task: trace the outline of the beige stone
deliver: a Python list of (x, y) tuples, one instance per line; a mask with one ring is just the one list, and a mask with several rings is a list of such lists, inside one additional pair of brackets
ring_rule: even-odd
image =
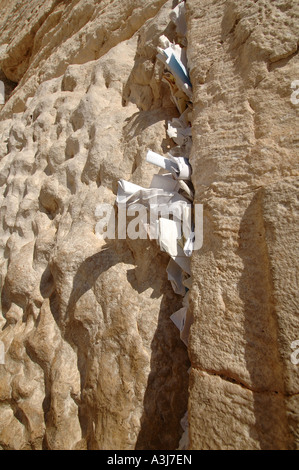
[(204, 204), (204, 247), (193, 257), (192, 270), (194, 281), (191, 294), (194, 318), (190, 341), (190, 353), (193, 370), (189, 401), (191, 448), (256, 449), (292, 449), (298, 447), (298, 406), (299, 368), (291, 362), (291, 343), (299, 337), (298, 296), (298, 141), (296, 135), (299, 108), (291, 102), (291, 85), (298, 75), (297, 35), (298, 5), (294, 0), (285, 3), (237, 1), (220, 2), (188, 0), (188, 20), (189, 60), (194, 88), (193, 147), (191, 158), (196, 200)]
[(183, 431), (180, 424), (188, 405), (190, 449), (298, 449), (298, 408), (299, 366), (291, 362), (292, 342), (298, 339), (298, 105), (291, 102), (292, 82), (298, 79), (298, 1), (187, 0), (188, 24), (188, 59), (193, 87), (192, 144), (191, 159), (196, 202), (204, 204), (204, 242), (201, 250), (193, 254), (189, 317), (193, 319), (188, 352), (169, 316), (182, 307), (182, 298), (174, 294), (165, 272), (169, 259), (153, 241), (101, 240), (96, 236), (97, 204), (114, 204), (120, 177), (147, 188), (156, 169), (144, 160), (148, 149), (164, 154), (175, 144), (166, 136), (167, 121), (178, 116), (167, 85), (162, 82), (163, 67), (155, 58), (160, 35), (176, 40), (175, 26), (168, 19), (175, 0), (37, 1), (0, 0), (0, 79), (5, 83), (7, 103), (0, 110), (0, 272), (1, 292), (0, 339), (5, 347), (5, 365), (0, 365), (0, 449), (156, 449), (177, 449)]
[[(181, 297), (174, 295), (166, 273), (168, 259), (154, 242), (102, 241), (95, 234), (97, 206), (102, 203), (115, 204), (118, 179), (125, 178), (148, 187), (155, 170), (145, 160), (147, 148), (163, 153), (173, 144), (166, 136), (166, 120), (178, 115), (166, 86), (161, 83), (161, 71), (155, 62), (155, 49), (160, 36), (168, 27), (172, 1), (153, 1), (143, 2), (46, 2), (41, 9), (38, 2), (9, 3), (1, 11), (2, 41), (9, 44), (0, 64), (7, 77), (18, 81), (18, 86), (1, 112), (0, 201), (1, 220), (0, 235), (2, 295), (1, 339), (5, 346), (5, 365), (0, 365), (0, 447), (6, 449), (177, 449), (182, 432), (180, 421), (187, 410), (189, 355), (169, 317), (181, 306)], [(174, 28), (169, 28), (174, 38)]]

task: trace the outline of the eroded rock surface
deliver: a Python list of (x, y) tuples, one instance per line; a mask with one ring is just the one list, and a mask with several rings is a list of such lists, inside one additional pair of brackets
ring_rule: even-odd
[(299, 105), (292, 104), (292, 83), (299, 78), (298, 33), (299, 10), (297, 1), (205, 1), (189, 0), (188, 52), (194, 89), (193, 148), (191, 158), (197, 202), (204, 203), (204, 241), (202, 250), (194, 255), (192, 296), (195, 322), (191, 331), (190, 352), (192, 367), (189, 408), (191, 447), (206, 449), (298, 449), (299, 407), (299, 366), (291, 362), (291, 344), (299, 338), (298, 293), (298, 227), (299, 217), (298, 194), (298, 143)]
[(5, 366), (0, 366), (0, 444), (3, 449), (176, 449), (182, 433), (180, 421), (186, 411), (188, 396), (188, 354), (169, 316), (181, 306), (181, 297), (174, 295), (166, 274), (167, 256), (162, 254), (154, 242), (102, 241), (95, 234), (97, 206), (103, 202), (114, 205), (118, 179), (123, 178), (148, 186), (155, 169), (144, 161), (147, 148), (163, 153), (172, 144), (166, 133), (166, 120), (178, 115), (166, 86), (161, 83), (162, 68), (155, 58), (160, 34), (166, 33), (170, 38), (175, 38), (175, 28), (169, 27), (169, 16), (173, 1), (151, 1), (143, 2), (45, 2), (23, 2), (21, 10), (18, 2), (11, 2), (2, 13), (2, 42), (7, 45), (1, 64), (6, 77), (19, 83), (1, 113), (1, 266), (2, 294), (1, 339), (5, 346)]
[(291, 362), (291, 342), (299, 340), (298, 309), (298, 105), (291, 102), (292, 82), (299, 79), (298, 48), (298, 2), (294, 0), (188, 0), (188, 52), (193, 92), (193, 147), (191, 155), (196, 202), (204, 204), (204, 245), (193, 257), (190, 305), (194, 319), (189, 344), (189, 354), (192, 365), (188, 384), (189, 357), (169, 316), (181, 307), (181, 297), (174, 295), (166, 274), (168, 259), (152, 241), (100, 241), (95, 234), (97, 204), (114, 203), (119, 177), (147, 187), (156, 170), (144, 160), (148, 148), (163, 154), (173, 145), (166, 132), (166, 120), (179, 116), (166, 85), (161, 80), (163, 69), (155, 57), (160, 34), (175, 40), (175, 28), (169, 24), (169, 13), (177, 2), (170, 0), (82, 0), (12, 1), (0, 0), (0, 80), (5, 81), (7, 102), (0, 112), (0, 257), (1, 291), (0, 341), (5, 345), (5, 364), (0, 366), (0, 448), (10, 449), (176, 449), (182, 433), (180, 421), (189, 405), (190, 449), (294, 449), (299, 447), (299, 366)]

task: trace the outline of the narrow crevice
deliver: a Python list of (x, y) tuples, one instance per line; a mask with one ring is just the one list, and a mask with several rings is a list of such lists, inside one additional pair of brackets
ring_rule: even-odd
[[(164, 257), (169, 254), (168, 263), (165, 267), (173, 292), (182, 298), (181, 308), (177, 311), (172, 311), (170, 303), (168, 309), (161, 306), (158, 324), (152, 344), (151, 368), (144, 400), (144, 411), (141, 423), (141, 429), (137, 440), (136, 449), (160, 449), (161, 439), (157, 434), (158, 422), (156, 415), (161, 413), (154, 413), (155, 405), (159, 409), (159, 401), (155, 396), (155, 389), (160, 380), (157, 367), (163, 360), (159, 358), (161, 348), (168, 352), (168, 348), (161, 341), (165, 340), (163, 330), (170, 319), (179, 330), (178, 338), (173, 337), (172, 341), (179, 339), (184, 343), (186, 355), (188, 356), (188, 340), (193, 317), (189, 307), (189, 292), (192, 283), (191, 270), (191, 255), (196, 246), (193, 213), (194, 188), (191, 180), (192, 170), (189, 160), (192, 143), (192, 132), (191, 115), (193, 107), (192, 100), (192, 87), (189, 76), (187, 56), (186, 21), (186, 9), (184, 1), (176, 2), (169, 15), (169, 22), (164, 31), (160, 33), (159, 41), (156, 48), (156, 61), (159, 66), (161, 83), (166, 89), (179, 117), (168, 116), (165, 108), (161, 105), (156, 117), (160, 120), (163, 115), (167, 125), (165, 130), (168, 138), (158, 144), (165, 153), (161, 155), (155, 151), (156, 144), (152, 143), (146, 154), (146, 162), (156, 166), (157, 172), (145, 188), (120, 179), (116, 202), (118, 206), (123, 205), (124, 210), (138, 200), (151, 213), (152, 203), (164, 208), (164, 214), (154, 214), (155, 222), (151, 218), (147, 234), (151, 240), (155, 239)], [(142, 97), (131, 93), (135, 86), (135, 69), (134, 69), (125, 88), (123, 100), (125, 104), (131, 100), (137, 105), (140, 111), (135, 120), (147, 113), (154, 117), (155, 112)], [(175, 429), (172, 433), (180, 434), (181, 438), (176, 449), (187, 450), (189, 443), (186, 405), (184, 415), (180, 416), (181, 430)], [(188, 399), (185, 386), (175, 392), (182, 394), (181, 401), (187, 404)], [(135, 68), (140, 65), (137, 51)], [(187, 371), (190, 365), (190, 361), (187, 366), (185, 381), (189, 382)], [(126, 132), (130, 132), (131, 122), (127, 126)], [(188, 228), (186, 224), (186, 214), (188, 214)], [(179, 236), (178, 223), (182, 230)], [(138, 164), (132, 168), (138, 171)], [(172, 372), (178, 365), (173, 364)], [(153, 230), (158, 233), (153, 237)], [(184, 353), (179, 360), (183, 361)], [(167, 139), (168, 145), (164, 147)], [(181, 211), (185, 211), (184, 217)]]

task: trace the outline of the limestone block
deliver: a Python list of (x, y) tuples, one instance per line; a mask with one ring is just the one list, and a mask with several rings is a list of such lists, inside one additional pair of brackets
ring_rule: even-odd
[(190, 296), (194, 317), (189, 344), (195, 380), (190, 384), (189, 408), (191, 448), (272, 448), (281, 449), (298, 447), (297, 395), (298, 391), (298, 367), (291, 362), (292, 343), (298, 335), (298, 263), (296, 235), (298, 228), (298, 142), (295, 136), (298, 125), (298, 108), (291, 102), (292, 84), (298, 74), (298, 60), (295, 24), (298, 20), (298, 4), (292, 1), (286, 3), (235, 1), (220, 2), (188, 0), (188, 50), (191, 78), (194, 85), (193, 146), (191, 157), (196, 200), (204, 205), (204, 241), (202, 249), (193, 257), (192, 266), (193, 285)]
[[(96, 208), (102, 203), (114, 205), (118, 178), (127, 178), (149, 186), (154, 170), (144, 161), (148, 147), (160, 152), (170, 148), (171, 142), (166, 133), (166, 119), (178, 116), (166, 90), (163, 100), (160, 76), (156, 73), (154, 52), (161, 31), (166, 30), (173, 1), (157, 0), (121, 2), (117, 0), (100, 2), (68, 2), (48, 1), (39, 9), (39, 2), (12, 2), (0, 8), (1, 40), (5, 45), (14, 27), (14, 33), (1, 59), (1, 65), (7, 77), (18, 81), (18, 86), (1, 111), (0, 126), (1, 141), (0, 170), (1, 327), (0, 338), (5, 347), (5, 364), (0, 366), (0, 447), (7, 449), (176, 449), (181, 436), (180, 422), (186, 411), (188, 396), (188, 354), (169, 316), (181, 307), (181, 298), (173, 293), (166, 271), (168, 260), (152, 241), (131, 244), (126, 240), (100, 240), (96, 234)], [(151, 91), (151, 102), (142, 112), (125, 93), (125, 89), (139, 85), (138, 72)]]

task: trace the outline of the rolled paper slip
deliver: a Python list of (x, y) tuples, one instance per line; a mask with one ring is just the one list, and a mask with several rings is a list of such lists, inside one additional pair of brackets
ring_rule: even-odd
[(186, 181), (180, 180), (178, 180), (179, 185), (179, 189), (183, 191), (184, 192), (186, 197), (189, 201), (193, 202), (194, 198), (194, 193), (185, 182)]
[(146, 161), (172, 173), (174, 168), (178, 170), (179, 172), (179, 168), (177, 164), (173, 161), (168, 158), (149, 150), (147, 153)]
[(147, 154), (146, 161), (172, 173), (175, 179), (179, 179), (190, 180), (191, 178), (191, 167), (189, 162), (187, 158), (181, 157), (176, 157), (170, 156), (170, 159), (154, 152), (149, 150)]
[(172, 169), (172, 173), (175, 178), (181, 180), (191, 180), (191, 172), (192, 174), (191, 166), (188, 159), (183, 157), (172, 157), (173, 161), (175, 164)]
[(143, 189), (142, 187), (134, 184), (128, 181), (122, 179), (118, 181), (118, 192), (116, 201), (119, 202), (124, 202), (122, 201), (118, 201), (122, 198), (126, 199), (125, 198)]
[(156, 205), (166, 205), (170, 202), (173, 197), (175, 193), (171, 192), (167, 192), (162, 189), (152, 188), (146, 189), (128, 182), (124, 180), (119, 180), (119, 189), (116, 200), (117, 204), (126, 204), (127, 206), (132, 205), (137, 203), (142, 204), (149, 208), (151, 204)]

